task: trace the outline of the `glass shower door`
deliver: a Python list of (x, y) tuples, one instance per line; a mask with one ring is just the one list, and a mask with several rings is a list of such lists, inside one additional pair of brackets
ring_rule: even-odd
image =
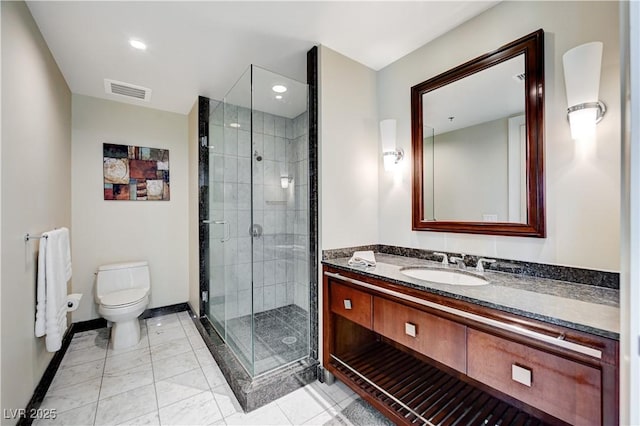
[(249, 374), (254, 377), (307, 357), (309, 353), (309, 282), (309, 158), (307, 98), (307, 85), (256, 66), (250, 66), (220, 103), (211, 109), (209, 120), (210, 238), (210, 298), (207, 315), (213, 325)]
[(253, 375), (252, 244), (249, 228), (252, 222), (251, 211), (251, 159), (250, 116), (250, 70), (246, 71), (210, 116), (210, 153), (209, 172), (212, 198), (209, 206), (211, 223), (210, 228), (210, 287), (209, 318), (220, 335), (230, 347), (249, 374)]
[(208, 217), (205, 221), (209, 228), (209, 265), (210, 271), (208, 300), (206, 304), (207, 315), (212, 324), (222, 338), (226, 340), (225, 300), (224, 280), (219, 278), (224, 276), (224, 206), (224, 181), (223, 177), (224, 163), (222, 118), (223, 114), (223, 103), (216, 101), (210, 101), (209, 136), (208, 152), (209, 158), (209, 200)]
[(230, 225), (230, 238), (225, 247), (226, 324), (227, 342), (250, 375), (254, 375), (254, 349), (252, 295), (252, 240), (249, 230), (252, 221), (251, 198), (251, 172), (250, 118), (247, 113), (250, 109), (251, 96), (250, 89), (251, 75), (248, 69), (226, 95), (224, 101), (224, 142), (225, 162), (224, 167), (225, 219)]

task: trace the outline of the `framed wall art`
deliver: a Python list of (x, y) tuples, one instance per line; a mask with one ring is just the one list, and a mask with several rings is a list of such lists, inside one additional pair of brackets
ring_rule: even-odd
[(103, 152), (104, 200), (156, 201), (169, 201), (170, 195), (169, 150), (163, 149), (103, 143)]

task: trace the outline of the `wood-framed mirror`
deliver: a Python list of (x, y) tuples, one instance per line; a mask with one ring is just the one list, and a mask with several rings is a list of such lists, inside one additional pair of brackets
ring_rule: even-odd
[(533, 237), (545, 238), (544, 176), (543, 172), (544, 152), (544, 33), (541, 29), (416, 85), (411, 88), (411, 105), (413, 172), (412, 218), (413, 230)]

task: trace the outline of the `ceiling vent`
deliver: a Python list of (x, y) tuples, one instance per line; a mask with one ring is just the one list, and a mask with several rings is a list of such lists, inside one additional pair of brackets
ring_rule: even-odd
[(135, 85), (118, 81), (108, 79), (104, 79), (105, 90), (107, 94), (120, 96), (130, 98), (146, 101), (150, 101), (151, 93), (151, 89), (140, 86)]
[(520, 73), (515, 75), (514, 74), (513, 79), (517, 82), (524, 82), (525, 80), (525, 73)]

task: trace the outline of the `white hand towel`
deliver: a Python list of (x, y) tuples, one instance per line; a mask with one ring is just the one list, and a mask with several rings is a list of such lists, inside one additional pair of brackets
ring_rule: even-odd
[[(69, 232), (66, 227), (56, 230), (44, 233), (48, 237), (41, 239), (38, 276), (36, 324), (36, 336), (42, 336), (43, 322), (44, 317), (44, 333), (46, 333), (46, 347), (48, 351), (54, 352), (60, 349), (63, 335), (67, 328), (66, 313), (67, 282), (71, 276), (71, 260), (70, 255)], [(41, 312), (44, 304), (44, 315)]]
[(373, 251), (356, 251), (350, 259), (349, 258), (348, 264), (351, 266), (359, 266), (363, 267), (376, 266), (375, 256)]
[(37, 271), (36, 311), (35, 330), (36, 337), (40, 337), (45, 335), (45, 318), (46, 294), (45, 271), (45, 263), (47, 243), (47, 238), (41, 238), (39, 244), (38, 264)]

